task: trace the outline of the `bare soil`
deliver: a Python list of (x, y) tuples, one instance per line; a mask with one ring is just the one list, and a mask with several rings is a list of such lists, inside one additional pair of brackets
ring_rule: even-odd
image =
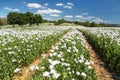
[(111, 73), (110, 73), (104, 65), (103, 61), (102, 60), (98, 54), (93, 50), (91, 46), (87, 41), (86, 39), (86, 44), (87, 48), (90, 53), (90, 59), (95, 63), (93, 64), (92, 65), (95, 71), (96, 75), (98, 78), (98, 80), (114, 80)]

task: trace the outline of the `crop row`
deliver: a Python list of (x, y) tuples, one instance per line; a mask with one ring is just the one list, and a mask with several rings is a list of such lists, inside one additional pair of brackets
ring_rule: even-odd
[(0, 32), (0, 79), (3, 80), (8, 80), (13, 79), (11, 78), (15, 75), (14, 74), (21, 70), (21, 67), (25, 66), (32, 62), (35, 59), (39, 57), (40, 57), (41, 54), (44, 53), (49, 50), (54, 43), (61, 38), (61, 36), (65, 34), (68, 30), (69, 29), (61, 30), (48, 30), (50, 31), (46, 30), (25, 30), (21, 31), (17, 30), (12, 30), (10, 29), (6, 30), (2, 29)]
[(90, 60), (90, 58), (89, 51), (87, 50), (85, 41), (83, 35), (79, 31), (75, 30), (72, 31), (64, 35), (62, 39), (61, 37), (59, 44), (58, 42), (59, 45), (55, 47), (55, 51), (52, 52), (48, 58), (49, 59), (43, 59), (42, 63), (35, 67), (37, 69), (35, 73), (28, 79), (31, 80), (97, 80), (97, 78), (94, 72), (94, 70), (92, 66), (90, 65), (94, 63)]
[(115, 72), (120, 73), (120, 32), (118, 30), (99, 28), (88, 29), (90, 28), (86, 29), (80, 29), (81, 32), (83, 32), (83, 34), (87, 37), (88, 41), (89, 41), (96, 51), (101, 57), (109, 68)]

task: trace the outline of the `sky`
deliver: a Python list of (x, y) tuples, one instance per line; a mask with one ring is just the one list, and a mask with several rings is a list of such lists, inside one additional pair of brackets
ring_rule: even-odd
[(89, 21), (93, 22), (93, 21), (97, 23), (113, 23), (111, 24), (118, 23), (116, 24), (120, 23), (120, 0), (0, 0), (0, 17), (6, 17), (9, 12), (15, 12), (24, 13), (28, 11), (29, 11), (35, 14), (41, 14), (44, 19), (53, 20), (57, 20), (63, 18), (67, 20), (85, 21)]

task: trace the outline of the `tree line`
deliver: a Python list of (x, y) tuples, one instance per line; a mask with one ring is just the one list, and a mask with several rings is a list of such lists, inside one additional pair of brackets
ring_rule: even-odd
[(23, 25), (29, 24), (29, 26), (32, 26), (33, 24), (40, 25), (38, 24), (42, 23), (42, 16), (39, 14), (34, 14), (30, 12), (22, 13), (14, 12), (10, 12), (9, 14), (8, 12), (7, 19), (8, 24), (13, 25), (13, 29), (15, 25), (15, 24), (19, 24), (18, 25), (23, 27)]
[(78, 25), (82, 25), (88, 27), (108, 27), (109, 25), (105, 23), (98, 23), (86, 21), (84, 22), (74, 21), (74, 24)]
[(82, 25), (88, 27), (106, 27), (110, 25), (103, 23), (98, 23), (86, 21), (85, 22), (75, 21), (68, 21), (62, 18), (63, 19), (60, 19), (57, 21), (52, 22), (56, 25), (59, 25), (65, 23), (74, 23), (76, 25)]

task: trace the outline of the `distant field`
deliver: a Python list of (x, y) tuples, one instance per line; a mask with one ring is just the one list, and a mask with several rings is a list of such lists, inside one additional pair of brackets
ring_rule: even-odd
[[(28, 24), (23, 26), (23, 28), (28, 28), (29, 26), (30, 28), (34, 27), (38, 27), (42, 28), (43, 26), (43, 28), (47, 26), (54, 26), (54, 23), (41, 23), (39, 26), (33, 25), (31, 27), (28, 25)], [(57, 26), (75, 26), (75, 24), (71, 24), (73, 23), (69, 24), (71, 23), (65, 23)], [(1, 26), (1, 28), (13, 28), (13, 26), (11, 25), (3, 25), (5, 26)], [(21, 28), (21, 26), (15, 25), (15, 28)]]

